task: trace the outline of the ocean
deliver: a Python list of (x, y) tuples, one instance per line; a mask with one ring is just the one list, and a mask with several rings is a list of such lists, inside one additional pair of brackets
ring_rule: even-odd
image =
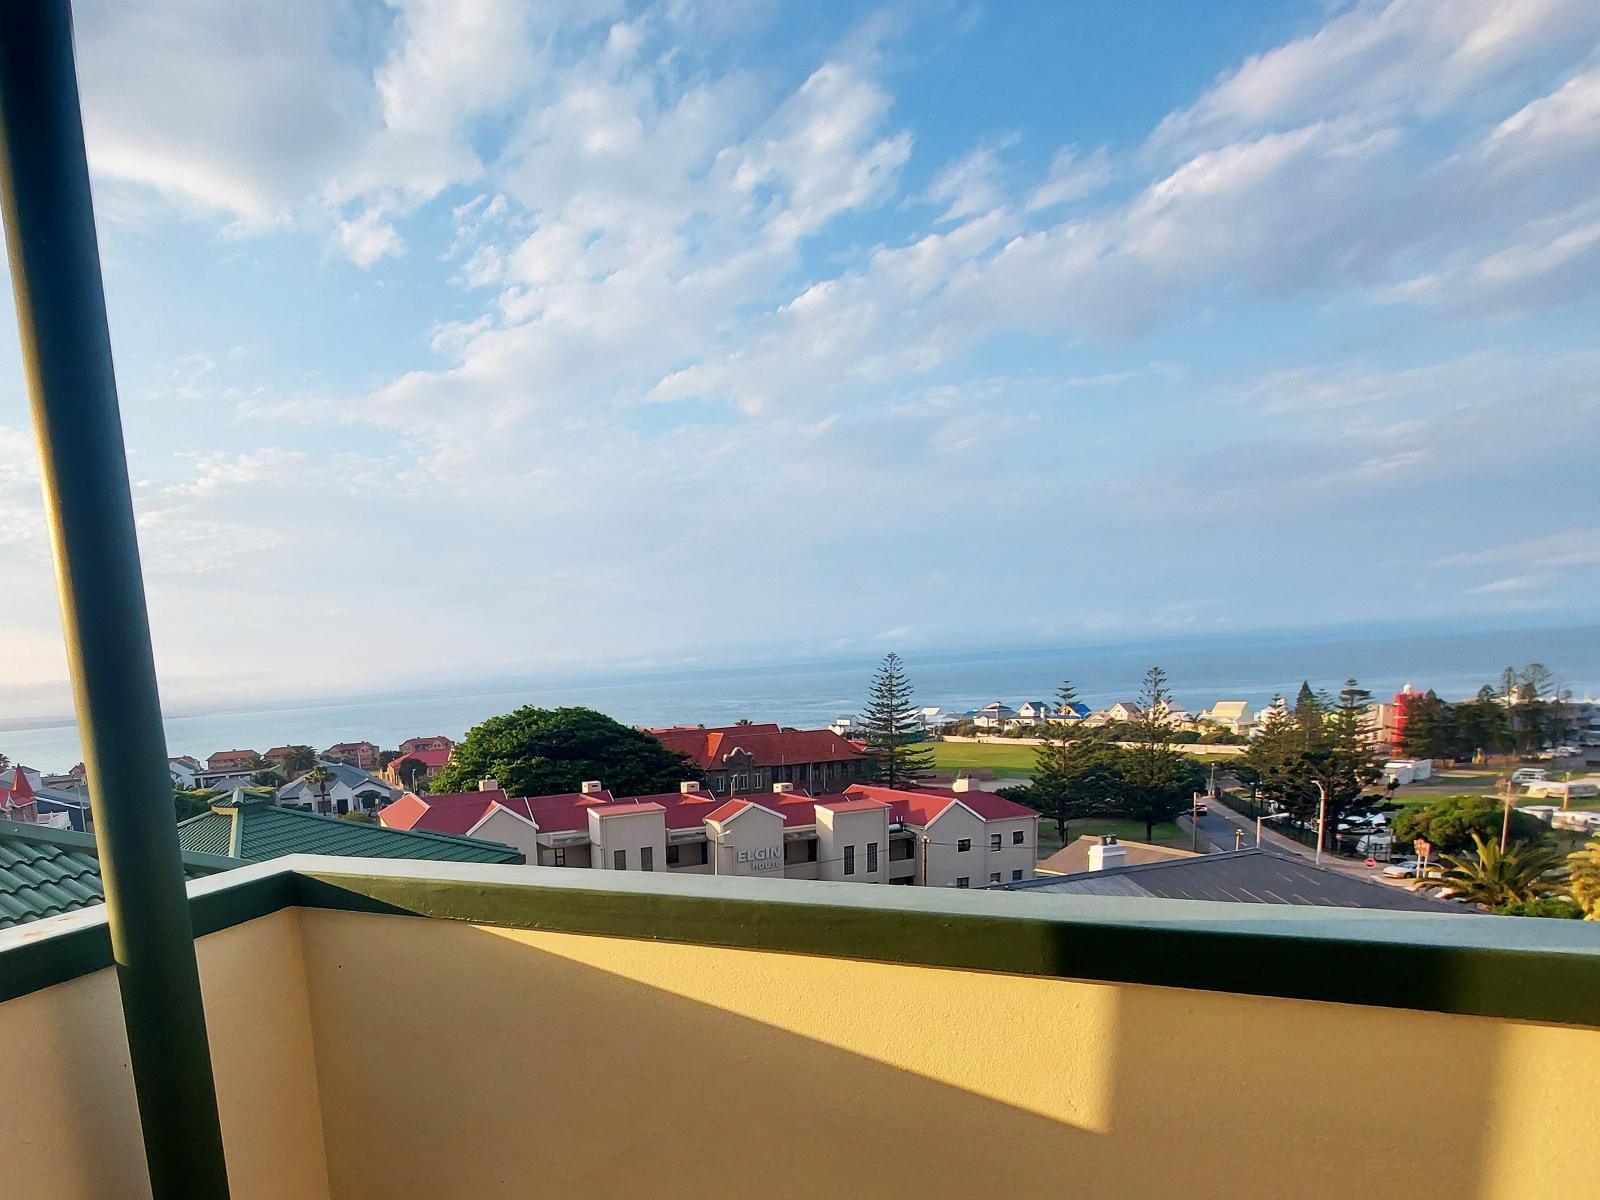
[[(1573, 628), (1445, 633), (1335, 633), (1147, 640), (1086, 646), (905, 654), (905, 664), (919, 703), (965, 712), (997, 699), (1016, 705), (1028, 699), (1049, 700), (1063, 678), (1071, 678), (1082, 700), (1097, 708), (1120, 699), (1136, 700), (1145, 668), (1157, 664), (1165, 668), (1176, 702), (1196, 713), (1218, 699), (1244, 699), (1260, 706), (1280, 692), (1291, 698), (1303, 680), (1333, 693), (1351, 676), (1382, 699), (1409, 683), (1451, 699), (1469, 696), (1485, 683), (1496, 683), (1504, 666), (1539, 661), (1552, 668), (1559, 686), (1578, 697), (1600, 695), (1600, 625)], [(280, 703), (175, 716), (165, 721), (169, 753), (205, 757), (216, 750), (306, 743), (321, 748), (336, 742), (367, 739), (389, 748), (409, 736), (442, 734), (458, 738), (481, 719), (524, 705), (588, 705), (631, 725), (729, 724), (741, 717), (812, 728), (861, 709), (876, 662), (872, 657), (843, 660), (537, 679), (436, 693), (329, 699), (292, 707)], [(34, 724), (0, 731), (0, 753), (37, 769), (63, 772), (82, 757), (74, 724)]]

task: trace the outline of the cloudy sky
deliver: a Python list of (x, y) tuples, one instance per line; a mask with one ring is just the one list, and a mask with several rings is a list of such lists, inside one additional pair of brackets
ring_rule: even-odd
[[(325, 694), (521, 670), (1278, 627), (1399, 618), (1546, 624), (1592, 614), (1600, 570), (1594, 463), (1600, 440), (1600, 7), (1591, 0), (1396, 0), (1392, 3), (851, 3), (402, 0), (265, 5), (78, 3), (78, 49), (113, 333), (160, 667), (168, 697)], [(0, 332), (0, 627), (12, 717), (62, 709), (64, 665), (11, 315)]]

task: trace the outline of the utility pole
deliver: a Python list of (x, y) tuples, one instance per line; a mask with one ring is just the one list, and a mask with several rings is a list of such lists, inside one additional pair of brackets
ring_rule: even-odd
[(1317, 827), (1317, 843), (1314, 862), (1316, 866), (1320, 866), (1322, 861), (1324, 840), (1325, 840), (1325, 825), (1327, 801), (1326, 787), (1319, 781), (1315, 781), (1315, 785), (1319, 793), (1319, 813)]

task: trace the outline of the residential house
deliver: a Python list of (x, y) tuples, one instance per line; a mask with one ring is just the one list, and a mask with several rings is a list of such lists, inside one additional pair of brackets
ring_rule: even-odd
[(666, 748), (686, 756), (704, 774), (710, 791), (719, 795), (766, 791), (775, 783), (787, 783), (814, 794), (833, 794), (872, 777), (872, 757), (865, 749), (830, 730), (790, 730), (770, 723), (704, 728), (666, 728), (649, 730)]
[(1001, 701), (997, 700), (968, 714), (976, 727), (980, 729), (1000, 729), (1016, 719), (1017, 711)]
[(1201, 721), (1215, 725), (1242, 736), (1249, 736), (1255, 726), (1255, 712), (1249, 702), (1242, 700), (1225, 700), (1216, 702), (1201, 714)]
[(1026, 723), (1033, 724), (1042, 723), (1050, 719), (1055, 713), (1056, 706), (1044, 701), (1034, 700), (1028, 700), (1017, 708), (1017, 723)]
[(1082, 702), (1073, 702), (1073, 703), (1060, 707), (1050, 715), (1050, 720), (1070, 723), (1084, 720), (1092, 714), (1088, 705)]
[(288, 746), (275, 746), (262, 753), (261, 758), (264, 767), (275, 768), (281, 772), (285, 771), (285, 764), (295, 756), (296, 751), (294, 747)]
[(248, 767), (222, 770), (203, 770), (195, 776), (194, 790), (199, 790), (228, 793), (240, 788), (255, 787), (254, 778), (261, 770), (257, 767)]
[(441, 751), (448, 752), (452, 750), (455, 744), (453, 740), (442, 735), (413, 737), (401, 742), (398, 749), (401, 754), (409, 754), (421, 751)]
[(327, 763), (320, 768), (328, 775), (325, 780), (313, 780), (308, 773), (281, 787), (276, 796), (277, 804), (303, 807), (313, 812), (342, 815), (351, 812), (374, 812), (395, 797), (396, 789), (384, 781), (366, 772), (342, 763)]
[(419, 768), (421, 781), (429, 781), (441, 773), (448, 764), (452, 752), (451, 748), (423, 748), (404, 753), (392, 760), (381, 772), (382, 776), (393, 788), (416, 787), (416, 774)]
[(1037, 853), (1037, 813), (960, 780), (953, 788), (893, 789), (855, 784), (841, 795), (813, 796), (787, 783), (773, 784), (773, 791), (721, 797), (695, 782), (684, 782), (678, 792), (616, 798), (597, 781), (586, 782), (577, 794), (509, 799), (493, 780), (484, 780), (477, 792), (427, 796), (407, 795), (378, 813), (383, 826), (492, 838), (522, 850), (532, 862), (547, 866), (962, 887), (1031, 878)]
[(365, 858), (414, 859), (455, 862), (521, 864), (525, 859), (517, 849), (489, 841), (425, 832), (404, 831), (275, 805), (263, 798), (238, 792), (212, 804), (210, 811), (178, 823), (179, 841), (185, 851), (225, 855), (253, 863), (290, 854), (318, 854)]
[(214, 772), (254, 769), (260, 761), (260, 757), (255, 751), (248, 749), (233, 749), (214, 753), (209, 756), (206, 763), (207, 770)]
[(1083, 720), (1086, 726), (1095, 727), (1118, 724), (1126, 724), (1138, 720), (1143, 712), (1137, 704), (1127, 701), (1118, 701), (1104, 709), (1092, 712)]
[(194, 790), (198, 788), (197, 778), (205, 769), (204, 765), (193, 756), (184, 755), (168, 758), (169, 772), (175, 787), (184, 790)]
[(70, 790), (45, 785), (40, 772), (19, 764), (0, 771), (0, 816), (9, 809), (9, 818), (50, 827), (89, 832), (94, 830), (88, 795), (81, 787)]
[(321, 757), (329, 761), (343, 763), (364, 770), (372, 769), (376, 766), (380, 751), (378, 746), (369, 741), (338, 743), (326, 749)]

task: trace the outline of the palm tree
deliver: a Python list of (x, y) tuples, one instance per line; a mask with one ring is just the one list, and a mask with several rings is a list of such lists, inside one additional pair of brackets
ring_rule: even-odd
[(282, 768), (290, 778), (311, 770), (317, 766), (317, 755), (312, 747), (304, 745), (292, 745), (287, 748), (291, 752), (282, 759)]
[(1564, 881), (1549, 876), (1563, 866), (1562, 856), (1555, 849), (1516, 843), (1503, 854), (1495, 841), (1486, 842), (1480, 833), (1473, 831), (1475, 855), (1441, 855), (1444, 868), (1431, 870), (1415, 886), (1422, 888), (1446, 888), (1456, 898), (1493, 908), (1563, 893), (1567, 890)]
[(335, 776), (325, 767), (319, 764), (302, 776), (302, 782), (319, 794), (319, 800), (315, 811), (324, 811), (327, 806), (327, 785), (334, 780)]
[(1586, 919), (1600, 921), (1600, 832), (1597, 832), (1586, 844), (1568, 856), (1570, 875), (1570, 889), (1574, 898), (1584, 910)]

